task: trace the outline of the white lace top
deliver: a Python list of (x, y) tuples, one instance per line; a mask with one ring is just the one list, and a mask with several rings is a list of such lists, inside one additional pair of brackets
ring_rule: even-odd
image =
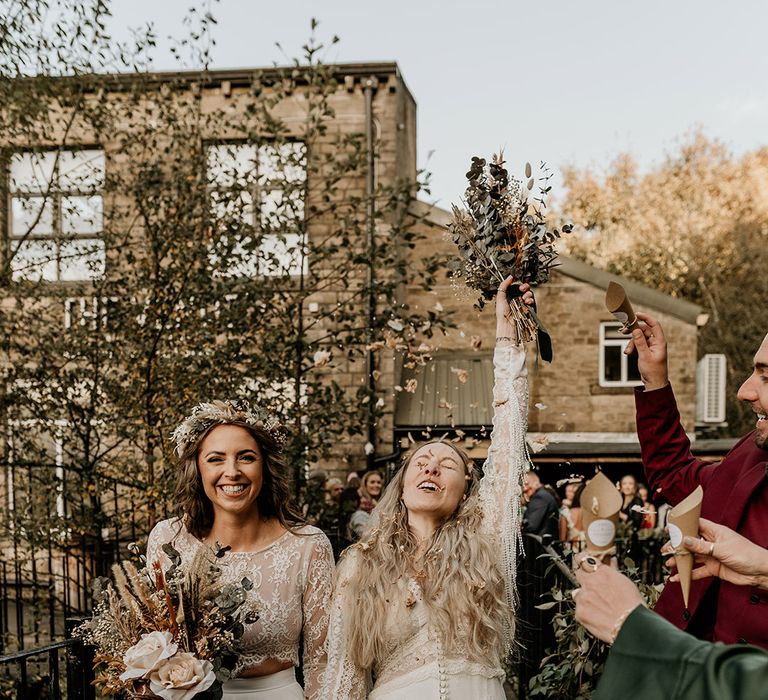
[[(303, 634), (303, 664), (306, 699), (320, 698), (320, 684), (326, 661), (326, 639), (334, 563), (331, 545), (320, 529), (306, 525), (295, 532), (287, 531), (266, 548), (255, 552), (227, 552), (220, 561), (223, 571), (223, 582), (238, 581), (247, 576), (255, 586), (248, 592), (260, 606), (259, 621), (247, 626), (243, 639), (244, 649), (235, 667), (235, 676), (268, 660), (299, 664), (299, 641)], [(147, 547), (148, 563), (159, 560), (165, 569), (170, 563), (161, 546), (170, 542), (184, 558), (203, 544), (175, 519), (159, 522), (150, 534)]]
[[(446, 658), (439, 639), (430, 626), (429, 611), (423, 600), (420, 586), (407, 572), (392, 586), (392, 615), (383, 622), (388, 642), (386, 654), (369, 669), (356, 667), (347, 654), (343, 602), (349, 583), (358, 567), (365, 565), (362, 551), (350, 550), (339, 565), (331, 612), (329, 632), (328, 665), (322, 693), (324, 700), (363, 700), (374, 687), (384, 687), (390, 692), (432, 676), (440, 681), (441, 697), (446, 697), (444, 678), (446, 674), (469, 674), (503, 678), (501, 659), (509, 651), (512, 641), (511, 630), (506, 630), (505, 648), (499, 649), (482, 664), (472, 662), (456, 653)], [(512, 346), (496, 349), (494, 356), (495, 379), (493, 432), (479, 492), (483, 515), (482, 533), (496, 541), (494, 551), (499, 552), (498, 566), (505, 578), (508, 603), (512, 608), (515, 603), (515, 570), (519, 539), (520, 501), (523, 475), (528, 459), (525, 442), (527, 418), (527, 375), (524, 349)], [(461, 648), (462, 620), (456, 620), (457, 647)]]

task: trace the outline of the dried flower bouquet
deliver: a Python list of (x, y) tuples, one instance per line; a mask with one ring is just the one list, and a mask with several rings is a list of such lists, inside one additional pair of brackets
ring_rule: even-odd
[(170, 700), (216, 700), (222, 696), (222, 684), (229, 679), (235, 665), (245, 625), (258, 620), (258, 610), (246, 598), (252, 584), (247, 578), (236, 584), (222, 584), (219, 561), (228, 548), (200, 547), (189, 561), (182, 563), (181, 555), (169, 543), (162, 547), (172, 564), (165, 572), (158, 562), (138, 570), (129, 560), (113, 567), (113, 580), (99, 579), (95, 587), (95, 611), (93, 617), (78, 629), (78, 636), (96, 648), (94, 667), (97, 672), (96, 683), (104, 694)]
[[(449, 227), (460, 256), (449, 264), (452, 277), (463, 280), (471, 288), (480, 292), (477, 307), (482, 308), (487, 300), (493, 299), (500, 282), (511, 274), (518, 283), (527, 282), (535, 287), (548, 281), (551, 268), (556, 265), (556, 241), (561, 235), (561, 230), (548, 228), (545, 213), (551, 173), (543, 163), (538, 196), (531, 196), (535, 184), (530, 164), (526, 164), (526, 183), (509, 176), (501, 154), (494, 155), (490, 163), (476, 155), (466, 176), (469, 183), (465, 193), (465, 209), (453, 205), (453, 220)], [(538, 339), (543, 360), (551, 360), (551, 347), (548, 336), (535, 312), (521, 303), (517, 286), (508, 289), (512, 318), (522, 341)], [(573, 228), (569, 224), (562, 227), (562, 232), (567, 233)]]

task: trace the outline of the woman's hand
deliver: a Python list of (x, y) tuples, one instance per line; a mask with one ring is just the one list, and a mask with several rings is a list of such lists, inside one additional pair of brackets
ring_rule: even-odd
[[(496, 297), (496, 317), (497, 321), (496, 332), (496, 344), (501, 347), (509, 345), (517, 345), (519, 341), (515, 324), (511, 317), (511, 311), (509, 302), (506, 296), (506, 291), (513, 282), (513, 277), (509, 275), (500, 285)], [(534, 303), (534, 296), (528, 283), (524, 283), (519, 286), (522, 296), (522, 302), (531, 307)]]
[[(768, 590), (768, 550), (755, 544), (727, 527), (701, 517), (699, 529), (703, 539), (684, 537), (683, 546), (695, 555), (695, 561), (702, 565), (693, 569), (692, 579), (696, 580), (715, 576), (737, 585), (758, 586)], [(679, 574), (670, 577), (670, 581), (679, 581)], [(673, 557), (666, 563), (675, 565)]]
[(595, 636), (607, 643), (613, 643), (623, 623), (631, 612), (639, 605), (645, 604), (642, 596), (632, 581), (612, 567), (600, 563), (593, 557), (582, 556), (575, 574), (581, 587), (572, 592), (576, 604), (575, 617), (582, 624)]

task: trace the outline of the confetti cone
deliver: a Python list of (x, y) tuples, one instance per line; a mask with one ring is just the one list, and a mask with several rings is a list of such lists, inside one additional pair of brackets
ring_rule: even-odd
[(580, 498), (586, 535), (587, 549), (590, 553), (599, 556), (609, 553), (613, 548), (616, 530), (616, 525), (622, 504), (622, 497), (613, 484), (602, 472), (598, 472), (586, 485)]
[(689, 551), (682, 547), (682, 541), (685, 536), (697, 537), (699, 530), (699, 521), (703, 491), (702, 487), (698, 486), (693, 492), (671, 510), (668, 517), (668, 525), (670, 540), (675, 550), (675, 558), (685, 606), (687, 610), (690, 590), (694, 557)]
[(606, 293), (605, 303), (608, 311), (630, 331), (634, 330), (639, 327), (637, 318), (630, 302), (623, 287), (618, 283), (611, 281), (608, 286)]

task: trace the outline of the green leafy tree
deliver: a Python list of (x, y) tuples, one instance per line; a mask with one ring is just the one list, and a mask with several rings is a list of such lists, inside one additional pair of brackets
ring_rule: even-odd
[[(0, 140), (5, 168), (9, 227), (3, 259), (4, 302), (0, 324), (6, 390), (0, 403), (8, 428), (2, 456), (12, 475), (7, 533), (26, 546), (76, 546), (94, 551), (93, 567), (104, 567), (105, 527), (111, 537), (137, 537), (168, 509), (176, 471), (167, 436), (195, 403), (215, 397), (248, 398), (280, 415), (290, 434), (285, 449), (298, 491), (309, 463), (340, 465), (349, 454), (361, 464), (371, 450), (390, 451), (382, 438), (367, 446), (386, 407), (380, 378), (398, 355), (419, 363), (421, 343), (447, 323), (433, 312), (411, 311), (401, 297), (405, 285), (430, 285), (440, 265), (437, 260), (408, 261), (405, 253), (417, 240), (411, 204), (419, 188), (417, 172), (382, 176), (371, 186), (369, 171), (382, 146), (362, 132), (341, 129), (335, 114), (338, 71), (322, 62), (324, 47), (314, 34), (290, 67), (254, 72), (247, 84), (216, 83), (208, 69), (215, 19), (209, 10), (192, 10), (176, 52), (196, 70), (162, 76), (148, 71), (154, 38), (150, 29), (136, 35), (133, 46), (116, 46), (108, 33), (108, 3), (31, 3), (3, 1), (0, 6), (8, 21), (0, 38), (11, 56), (0, 72), (3, 101)], [(29, 26), (39, 26), (42, 43), (26, 39)]]
[(768, 148), (734, 157), (723, 144), (695, 132), (657, 166), (643, 174), (629, 154), (619, 155), (602, 176), (585, 169), (569, 168), (564, 171), (567, 192), (560, 208), (563, 216), (577, 224), (577, 235), (567, 242), (571, 253), (592, 263), (670, 294), (703, 305), (711, 315), (700, 335), (700, 353), (725, 353), (728, 359), (728, 434), (737, 434), (753, 426), (753, 414), (735, 400), (736, 389), (750, 371), (752, 356), (768, 329), (761, 314), (756, 312), (768, 290), (768, 279), (763, 273), (768, 263), (768, 193), (764, 185), (768, 178)]

